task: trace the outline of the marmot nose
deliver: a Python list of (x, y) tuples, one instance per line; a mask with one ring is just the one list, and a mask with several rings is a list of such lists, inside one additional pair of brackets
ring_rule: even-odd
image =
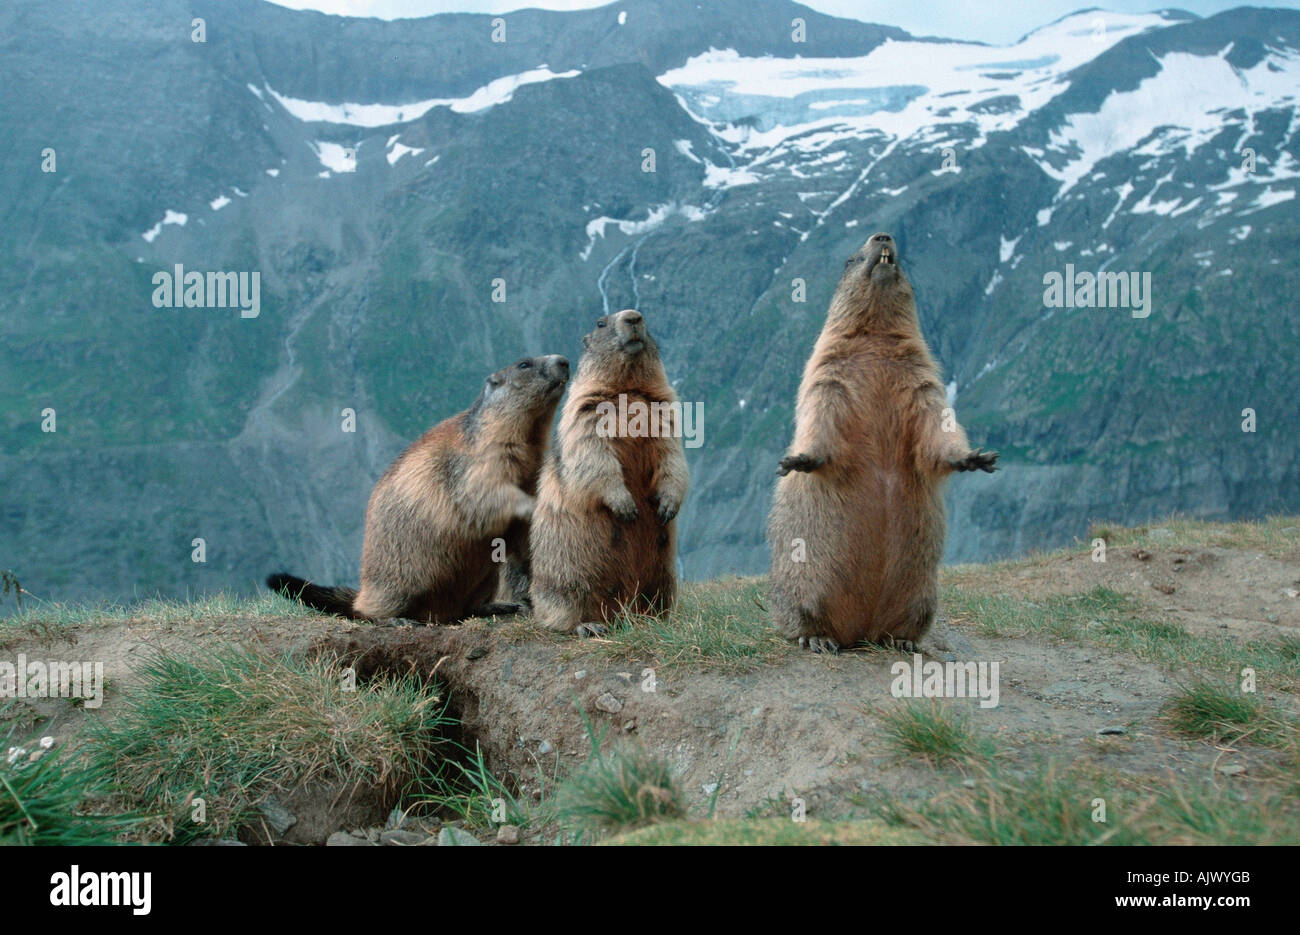
[(885, 243), (892, 243), (892, 237), (886, 233), (878, 233), (872, 237), (872, 242)]
[(620, 314), (622, 318), (625, 322), (633, 325), (641, 323), (643, 320), (643, 316), (638, 312), (634, 310), (626, 310)]
[(560, 355), (551, 355), (548, 359), (550, 366), (563, 373), (568, 373), (570, 366), (568, 359)]

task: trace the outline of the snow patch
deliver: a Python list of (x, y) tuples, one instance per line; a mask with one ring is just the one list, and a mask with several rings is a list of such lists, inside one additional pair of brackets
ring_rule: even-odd
[(308, 144), (312, 148), (321, 164), (327, 169), (339, 173), (352, 173), (356, 171), (356, 149), (351, 147), (345, 147), (340, 144), (322, 141), (314, 141)]
[(518, 87), (560, 78), (571, 78), (581, 73), (577, 70), (557, 73), (544, 66), (518, 74), (498, 78), (481, 87), (468, 96), (460, 98), (437, 98), (401, 104), (361, 103), (335, 104), (297, 99), (279, 93), (267, 84), (266, 89), (290, 115), (304, 122), (320, 122), (370, 128), (382, 127), (417, 120), (435, 107), (447, 107), (458, 114), (476, 113), (509, 101)]
[(188, 216), (184, 213), (174, 211), (167, 209), (162, 220), (141, 235), (147, 242), (152, 243), (161, 231), (163, 226), (170, 224), (180, 226), (184, 226), (188, 220)]

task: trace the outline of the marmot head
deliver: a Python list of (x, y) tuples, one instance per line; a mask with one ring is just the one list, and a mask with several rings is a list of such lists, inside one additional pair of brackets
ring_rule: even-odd
[(592, 331), (583, 338), (584, 354), (579, 365), (579, 379), (585, 373), (597, 371), (602, 375), (625, 377), (630, 376), (646, 368), (656, 367), (660, 362), (657, 345), (649, 333), (641, 312), (629, 309), (599, 318)]
[(479, 411), (488, 410), (533, 421), (539, 417), (549, 420), (562, 395), (569, 376), (570, 365), (565, 357), (557, 354), (523, 359), (490, 375), (487, 379), (480, 397), (473, 408)]
[(853, 300), (852, 304), (860, 309), (871, 308), (882, 313), (910, 308), (914, 297), (910, 283), (901, 269), (897, 243), (888, 232), (875, 233), (847, 262), (837, 292), (837, 299), (842, 294)]

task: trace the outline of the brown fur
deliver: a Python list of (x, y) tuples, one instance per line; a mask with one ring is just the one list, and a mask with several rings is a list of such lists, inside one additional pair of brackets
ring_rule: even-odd
[(618, 406), (620, 393), (631, 403), (674, 403), (677, 397), (668, 382), (656, 347), (639, 312), (626, 310), (599, 320), (595, 329), (584, 338), (585, 351), (561, 415), (558, 443), (543, 467), (531, 533), (532, 601), (536, 618), (549, 628), (588, 635), (602, 631), (602, 624), (623, 609), (662, 615), (676, 601), (676, 516), (687, 493), (689, 478), (676, 415), (661, 410), (657, 438), (647, 422), (647, 434), (636, 437), (601, 435), (601, 403)]
[[(473, 407), (438, 424), (404, 451), (377, 482), (367, 506), (360, 590), (321, 588), (288, 576), (272, 576), (268, 584), (322, 610), (365, 619), (405, 618), (434, 623), (451, 622), (476, 613), (518, 611), (518, 606), (490, 603), (503, 581), (521, 598), (527, 595), (526, 535), (535, 502), (537, 476), (548, 446), (551, 422), (568, 376), (568, 362), (561, 356), (526, 359), (491, 376)], [(501, 550), (493, 540), (504, 540), (509, 564), (500, 561)]]
[(875, 234), (848, 263), (831, 303), (827, 320), (805, 369), (798, 394), (795, 437), (782, 466), (768, 523), (773, 554), (769, 590), (774, 623), (786, 636), (820, 652), (863, 641), (915, 641), (930, 627), (937, 609), (937, 575), (947, 532), (942, 487), (952, 470), (992, 470), (996, 454), (973, 451), (947, 406), (939, 371), (921, 335), (912, 288), (897, 263), (897, 248), (889, 234)]

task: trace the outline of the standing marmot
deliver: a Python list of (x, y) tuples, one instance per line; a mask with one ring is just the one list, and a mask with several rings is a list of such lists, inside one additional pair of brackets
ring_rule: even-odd
[(908, 642), (918, 639), (932, 623), (937, 607), (937, 575), (947, 529), (941, 486), (951, 471), (994, 470), (997, 453), (972, 450), (947, 406), (938, 370), (921, 335), (912, 287), (898, 265), (897, 248), (889, 234), (877, 233), (849, 260), (830, 305), (827, 320), (805, 369), (798, 395), (794, 441), (782, 463), (768, 526), (773, 555), (769, 590), (775, 624), (786, 636), (815, 651), (834, 651), (862, 640)]
[(531, 594), (535, 617), (547, 627), (586, 636), (603, 633), (603, 623), (624, 608), (637, 612), (664, 614), (676, 600), (675, 518), (686, 496), (689, 480), (681, 436), (681, 411), (640, 312), (625, 310), (600, 319), (583, 341), (585, 350), (561, 416), (558, 440), (543, 466), (531, 532)]
[(270, 575), (268, 586), (319, 610), (350, 617), (375, 620), (398, 617), (433, 623), (451, 622), (465, 617), (518, 611), (518, 605), (490, 603), (502, 577), (512, 578), (516, 594), (526, 595), (526, 583), (515, 583), (527, 574), (526, 555), (512, 555), (505, 577), (492, 540), (503, 539), (533, 514), (537, 476), (549, 442), (551, 422), (568, 378), (569, 362), (562, 356), (525, 359), (490, 376), (472, 407), (437, 424), (403, 452), (377, 482), (367, 506), (360, 593), (350, 588), (317, 586), (286, 574)]

